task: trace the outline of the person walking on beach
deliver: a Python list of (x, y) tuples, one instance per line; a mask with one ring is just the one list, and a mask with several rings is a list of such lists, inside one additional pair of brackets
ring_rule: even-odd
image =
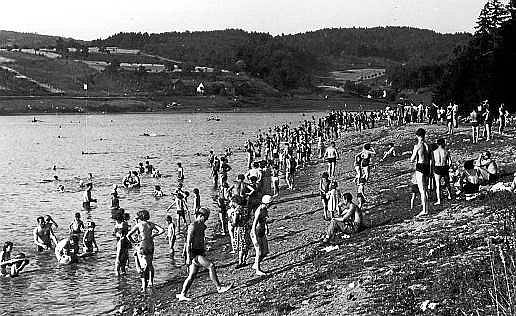
[(339, 157), (338, 153), (335, 147), (335, 142), (331, 142), (329, 147), (326, 150), (323, 157), (324, 158), (326, 159), (328, 166), (328, 173), (331, 178), (335, 177), (335, 173), (336, 161)]
[(205, 231), (207, 227), (205, 224), (209, 217), (210, 211), (205, 208), (201, 208), (195, 214), (195, 221), (189, 225), (184, 251), (186, 262), (189, 267), (189, 275), (183, 284), (181, 293), (175, 295), (179, 301), (191, 301), (191, 298), (187, 297), (187, 294), (198, 272), (201, 267), (208, 269), (210, 278), (215, 285), (218, 293), (223, 293), (229, 290), (233, 285), (223, 286), (220, 282), (217, 275), (215, 265), (206, 258), (205, 241)]
[(323, 203), (323, 219), (329, 221), (331, 218), (331, 214), (328, 209), (328, 200), (327, 193), (329, 192), (330, 188), (330, 182), (328, 173), (326, 171), (322, 173), (319, 185), (319, 188), (321, 199)]
[(435, 205), (441, 205), (441, 179), (444, 180), (445, 187), (448, 191), (448, 196), (450, 200), (452, 197), (452, 188), (451, 188), (449, 171), (452, 164), (451, 156), (449, 152), (446, 148), (445, 140), (442, 138), (437, 141), (438, 148), (433, 152), (434, 169), (433, 167), (436, 189), (437, 201)]
[(428, 191), (428, 186), (429, 178), (431, 174), (431, 163), (433, 159), (433, 156), (428, 145), (425, 140), (426, 131), (420, 127), (416, 132), (417, 139), (417, 143), (414, 147), (410, 161), (415, 163), (416, 177), (417, 182), (419, 190), (421, 196), (422, 210), (418, 215), (419, 216), (427, 215), (429, 211)]
[(255, 211), (253, 223), (251, 229), (251, 237), (255, 250), (255, 261), (253, 267), (256, 271), (256, 275), (263, 276), (267, 274), (262, 271), (260, 265), (269, 252), (267, 237), (269, 234), (269, 229), (267, 224), (268, 214), (268, 208), (273, 198), (269, 195), (263, 195), (261, 203)]
[[(153, 286), (154, 282), (154, 268), (153, 264), (154, 246), (154, 238), (164, 233), (165, 231), (162, 227), (149, 221), (150, 217), (148, 210), (142, 210), (137, 213), (137, 223), (131, 230), (128, 235), (129, 240), (135, 242), (132, 236), (137, 233), (140, 237), (140, 243), (137, 252), (137, 256), (140, 269), (140, 276), (142, 283), (142, 291), (145, 292), (148, 286)], [(155, 234), (154, 231), (158, 231)]]

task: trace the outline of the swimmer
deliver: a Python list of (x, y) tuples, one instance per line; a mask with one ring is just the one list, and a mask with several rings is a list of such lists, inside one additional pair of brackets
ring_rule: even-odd
[(92, 198), (91, 195), (91, 191), (93, 187), (93, 184), (90, 182), (89, 181), (86, 185), (86, 189), (83, 193), (83, 202), (82, 204), (84, 209), (86, 210), (90, 210), (91, 208), (91, 202), (97, 203), (97, 200)]
[(69, 230), (71, 235), (77, 235), (79, 238), (85, 227), (83, 221), (82, 222), (80, 213), (76, 212), (75, 215), (74, 221), (69, 225)]
[(85, 233), (83, 239), (83, 252), (86, 254), (92, 254), (94, 249), (93, 249), (95, 246), (95, 252), (98, 252), (99, 250), (95, 237), (95, 223), (92, 221), (88, 223), (86, 232)]
[(118, 190), (118, 186), (117, 184), (113, 184), (113, 190), (111, 193), (111, 209), (115, 209), (115, 210), (120, 208), (119, 201), (118, 193), (117, 188)]
[(177, 165), (178, 166), (177, 171), (177, 181), (179, 182), (183, 182), (185, 178), (184, 172), (184, 168), (182, 166), (181, 162), (178, 162)]
[(33, 240), (36, 245), (38, 253), (52, 248), (52, 242), (57, 245), (57, 240), (51, 226), (47, 225), (45, 222), (44, 217), (41, 216), (37, 218), (38, 225), (34, 228), (33, 233)]
[[(137, 223), (131, 230), (128, 235), (129, 240), (134, 241), (132, 236), (137, 233), (140, 238), (140, 242), (137, 255), (141, 269), (140, 271), (140, 275), (142, 283), (142, 291), (145, 292), (148, 286), (154, 286), (154, 269), (153, 265), (154, 245), (154, 238), (164, 233), (165, 231), (162, 227), (149, 221), (150, 217), (149, 212), (145, 210), (137, 212)], [(156, 231), (156, 233), (152, 232)]]
[[(19, 276), (19, 274), (29, 262), (29, 260), (25, 258), (25, 254), (21, 253), (11, 258), (11, 255), (13, 247), (13, 242), (8, 241), (3, 244), (2, 250), (0, 254), (0, 276), (4, 276), (9, 275), (10, 277), (14, 277)], [(7, 271), (10, 266), (10, 272)]]
[(155, 188), (153, 194), (154, 197), (163, 197), (164, 195), (163, 191), (162, 190), (160, 185), (155, 185)]
[(220, 282), (217, 275), (215, 265), (206, 258), (205, 239), (206, 221), (208, 220), (210, 211), (205, 208), (201, 208), (195, 215), (195, 221), (190, 224), (188, 228), (187, 240), (186, 241), (184, 251), (186, 258), (186, 264), (189, 265), (189, 274), (183, 285), (181, 293), (175, 295), (179, 301), (191, 301), (191, 298), (187, 297), (187, 293), (191, 286), (196, 275), (201, 267), (208, 269), (210, 278), (215, 285), (218, 293), (223, 293), (231, 289), (231, 285), (227, 286), (223, 286)]
[(176, 226), (174, 222), (173, 221), (172, 216), (168, 215), (166, 216), (167, 228), (167, 238), (169, 246), (170, 253), (173, 259), (175, 250), (174, 249), (176, 238)]
[[(128, 227), (127, 222), (123, 221), (127, 225), (123, 228), (121, 228), (117, 234), (118, 241), (117, 242), (115, 264), (115, 272), (118, 276), (126, 274), (126, 269), (129, 263), (129, 251), (132, 247), (131, 243), (127, 237), (128, 231)], [(121, 222), (124, 219), (119, 218)]]
[(56, 246), (55, 250), (55, 254), (57, 259), (60, 264), (65, 264), (76, 263), (80, 260), (78, 258), (79, 246), (79, 239), (77, 235), (70, 235), (69, 237), (60, 241)]

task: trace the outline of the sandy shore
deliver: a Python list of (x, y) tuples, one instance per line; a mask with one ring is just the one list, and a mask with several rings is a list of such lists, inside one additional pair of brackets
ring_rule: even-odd
[[(485, 238), (499, 235), (504, 224), (500, 219), (500, 196), (489, 194), (472, 201), (446, 200), (442, 206), (432, 208), (431, 215), (423, 218), (415, 218), (420, 208), (410, 211), (410, 194), (408, 188), (412, 171), (408, 154), (375, 165), (371, 182), (366, 186), (367, 202), (365, 209), (365, 219), (368, 229), (350, 238), (336, 241), (337, 249), (326, 252), (320, 242), (327, 224), (322, 218), (321, 202), (317, 194), (318, 178), (325, 165), (317, 162), (299, 172), (296, 192), (284, 191), (279, 200), (270, 210), (270, 256), (265, 260), (263, 268), (270, 274), (265, 277), (254, 276), (250, 258), (248, 267), (235, 270), (235, 259), (228, 253), (228, 239), (213, 240), (208, 255), (217, 265), (220, 278), (224, 283), (233, 282), (235, 288), (225, 294), (217, 294), (206, 273), (199, 275), (191, 289), (192, 302), (180, 303), (175, 299), (186, 273), (157, 285), (149, 296), (135, 291), (122, 300), (114, 313), (132, 315), (174, 315), (178, 314), (237, 315), (263, 314), (268, 315), (404, 315), (425, 314), (453, 315), (474, 314), (485, 315), (494, 313), (488, 290), (490, 286), (489, 251)], [(364, 142), (371, 142), (377, 150), (383, 152), (387, 143), (394, 142), (399, 153), (409, 151), (415, 142), (414, 131), (419, 127), (426, 128), (429, 141), (445, 136), (445, 126), (413, 125), (394, 129), (378, 128), (360, 133), (350, 132), (338, 140), (337, 147), (344, 155), (338, 163), (337, 176), (342, 192), (350, 192), (354, 195), (352, 155), (358, 151)], [(453, 136), (447, 138), (454, 162), (476, 157), (481, 150), (488, 148), (505, 171), (513, 171), (516, 158), (514, 136), (495, 136), (492, 142), (472, 145), (469, 139), (469, 129), (461, 128)], [(512, 193), (503, 197), (504, 203), (514, 204), (516, 200)], [(502, 181), (511, 181), (513, 177), (507, 176)]]

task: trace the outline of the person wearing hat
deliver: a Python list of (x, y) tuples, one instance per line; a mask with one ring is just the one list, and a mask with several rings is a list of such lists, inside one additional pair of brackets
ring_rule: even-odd
[(255, 250), (256, 255), (255, 260), (253, 267), (256, 271), (256, 274), (262, 276), (267, 274), (261, 270), (260, 265), (261, 261), (266, 257), (269, 252), (268, 245), (267, 236), (269, 233), (267, 222), (268, 214), (268, 208), (272, 201), (272, 197), (269, 195), (263, 195), (261, 203), (258, 207), (255, 212), (254, 218), (251, 230), (251, 237)]
[(184, 251), (184, 255), (186, 259), (186, 264), (189, 265), (189, 275), (183, 284), (181, 293), (175, 295), (179, 301), (191, 301), (191, 298), (186, 296), (200, 268), (203, 267), (209, 270), (209, 275), (216, 287), (218, 293), (223, 293), (229, 290), (233, 285), (223, 286), (220, 282), (217, 275), (215, 265), (206, 258), (205, 241), (205, 231), (207, 227), (205, 224), (209, 217), (210, 213), (209, 209), (205, 208), (200, 208), (195, 214), (195, 219), (189, 226)]

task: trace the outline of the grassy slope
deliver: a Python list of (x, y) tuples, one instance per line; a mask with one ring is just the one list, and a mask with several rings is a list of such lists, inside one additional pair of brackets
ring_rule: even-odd
[[(434, 310), (428, 310), (425, 314), (444, 315), (487, 315), (495, 312), (489, 296), (490, 280), (489, 252), (484, 239), (489, 236), (498, 235), (502, 226), (498, 201), (504, 198), (510, 204), (516, 200), (513, 196), (489, 195), (474, 201), (455, 200), (433, 209), (432, 215), (423, 219), (413, 218), (419, 210), (410, 211), (408, 188), (412, 168), (407, 156), (393, 159), (375, 168), (371, 184), (367, 186), (368, 204), (365, 221), (373, 227), (349, 239), (338, 241), (339, 249), (326, 253), (318, 242), (327, 224), (322, 219), (316, 179), (325, 166), (320, 164), (302, 171), (297, 186), (301, 191), (284, 195), (270, 211), (271, 231), (270, 241), (271, 255), (265, 262), (264, 267), (271, 275), (264, 278), (255, 277), (249, 267), (234, 270), (234, 260), (225, 246), (228, 240), (216, 240), (208, 257), (216, 260), (220, 277), (225, 282), (234, 282), (236, 288), (224, 295), (216, 295), (207, 275), (201, 275), (194, 283), (191, 294), (195, 300), (189, 304), (177, 303), (173, 295), (179, 291), (184, 275), (169, 280), (155, 289), (152, 296), (143, 296), (136, 291), (120, 302), (124, 313), (151, 314), (155, 312), (167, 314), (200, 313), (207, 315), (259, 314), (272, 315), (290, 314), (295, 315), (413, 315), (424, 314), (420, 305), (427, 300), (438, 304)], [(410, 150), (417, 126), (390, 130), (382, 129), (348, 134), (340, 140), (338, 146), (349, 160), (365, 141), (376, 144), (377, 150), (390, 141), (395, 141), (402, 151)], [(507, 138), (498, 139), (491, 144), (471, 145), (465, 141), (468, 130), (463, 129), (448, 140), (455, 162), (469, 158), (488, 146), (503, 168), (513, 168), (515, 144)], [(342, 191), (356, 192), (352, 180), (352, 163), (340, 163), (337, 177)], [(429, 137), (432, 142), (445, 132), (445, 127), (429, 127)]]

